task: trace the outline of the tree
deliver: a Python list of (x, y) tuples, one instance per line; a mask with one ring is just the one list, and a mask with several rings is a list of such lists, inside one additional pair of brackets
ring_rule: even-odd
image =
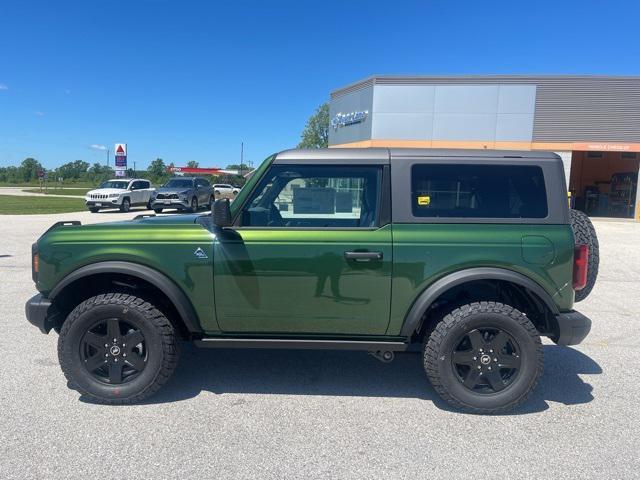
[(43, 169), (41, 164), (36, 160), (32, 158), (27, 158), (23, 160), (19, 168), (20, 181), (29, 182), (38, 178), (38, 172)]
[(192, 160), (187, 162), (187, 167), (192, 168), (198, 168), (199, 164), (199, 162)]
[(56, 177), (61, 177), (65, 179), (79, 179), (85, 175), (89, 168), (89, 163), (81, 160), (77, 160), (75, 161), (64, 164), (56, 169)]
[(152, 177), (163, 177), (166, 173), (166, 167), (164, 162), (161, 158), (157, 158), (151, 162), (147, 170)]
[(297, 148), (328, 148), (328, 136), (330, 123), (329, 116), (329, 107), (328, 103), (323, 103), (308, 120), (304, 129), (301, 135), (301, 140)]

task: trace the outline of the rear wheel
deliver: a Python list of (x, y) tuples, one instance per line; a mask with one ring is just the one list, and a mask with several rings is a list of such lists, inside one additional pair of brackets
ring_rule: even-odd
[(164, 315), (152, 305), (144, 300), (127, 294), (110, 293), (89, 298), (74, 309), (63, 325), (58, 342), (58, 353), (62, 369), (71, 387), (98, 402), (112, 404), (133, 403), (141, 401), (156, 392), (169, 378), (177, 363), (177, 349), (173, 327)]
[(585, 299), (589, 295), (593, 288), (597, 278), (599, 267), (599, 245), (594, 226), (587, 215), (581, 211), (570, 209), (571, 217), (571, 225), (574, 235), (576, 245), (587, 245), (589, 249), (587, 272), (587, 282), (584, 288), (575, 292), (575, 301), (578, 302)]
[(120, 206), (120, 211), (123, 212), (129, 212), (131, 205), (129, 198), (124, 198), (121, 205)]
[(480, 302), (463, 306), (450, 313), (438, 324), (425, 344), (423, 361), (427, 375), (437, 393), (452, 406), (471, 412), (489, 414), (505, 412), (524, 402), (537, 384), (543, 368), (542, 348), (538, 332), (528, 318), (524, 314), (510, 306), (495, 302)]

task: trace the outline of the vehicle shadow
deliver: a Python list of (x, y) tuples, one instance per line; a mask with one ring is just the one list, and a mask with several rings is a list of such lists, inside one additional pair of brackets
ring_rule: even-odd
[[(179, 366), (168, 384), (145, 403), (150, 404), (180, 401), (197, 396), (202, 390), (220, 394), (228, 393), (381, 397), (416, 398), (431, 401), (440, 409), (454, 411), (440, 399), (426, 378), (421, 363), (421, 355), (417, 353), (400, 353), (392, 363), (386, 364), (363, 352), (287, 350), (238, 350), (200, 349), (190, 344), (184, 344)], [(536, 390), (524, 405), (509, 414), (515, 415), (546, 411), (549, 401), (572, 405), (587, 403), (593, 400), (591, 385), (580, 378), (579, 374), (602, 374), (600, 366), (589, 357), (572, 348), (546, 345), (544, 349), (545, 371)]]

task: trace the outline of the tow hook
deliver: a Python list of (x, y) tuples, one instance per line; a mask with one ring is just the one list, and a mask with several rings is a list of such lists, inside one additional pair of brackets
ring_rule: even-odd
[(395, 355), (393, 351), (371, 351), (368, 353), (380, 361), (384, 363), (389, 363), (393, 361), (395, 357)]

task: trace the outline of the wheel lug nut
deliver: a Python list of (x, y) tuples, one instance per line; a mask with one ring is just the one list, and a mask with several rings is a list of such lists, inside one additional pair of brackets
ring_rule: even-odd
[(117, 339), (115, 337), (113, 340), (114, 343), (117, 343)]
[(481, 366), (476, 367), (480, 370), (481, 370)]
[(107, 353), (105, 353), (105, 357), (108, 357), (109, 354)]
[[(489, 366), (488, 369), (489, 370), (493, 369)], [(117, 362), (117, 359), (116, 360)]]
[(489, 352), (492, 353), (493, 353), (493, 349), (490, 349)]
[(105, 344), (104, 347), (107, 348), (108, 346), (108, 344)]
[(125, 353), (123, 353), (123, 357), (126, 357), (128, 355)]
[(473, 359), (475, 362), (477, 359), (477, 357), (474, 356)]
[(494, 362), (497, 362), (497, 358), (494, 358)]
[(118, 362), (118, 359), (116, 358), (113, 360), (116, 362)]

